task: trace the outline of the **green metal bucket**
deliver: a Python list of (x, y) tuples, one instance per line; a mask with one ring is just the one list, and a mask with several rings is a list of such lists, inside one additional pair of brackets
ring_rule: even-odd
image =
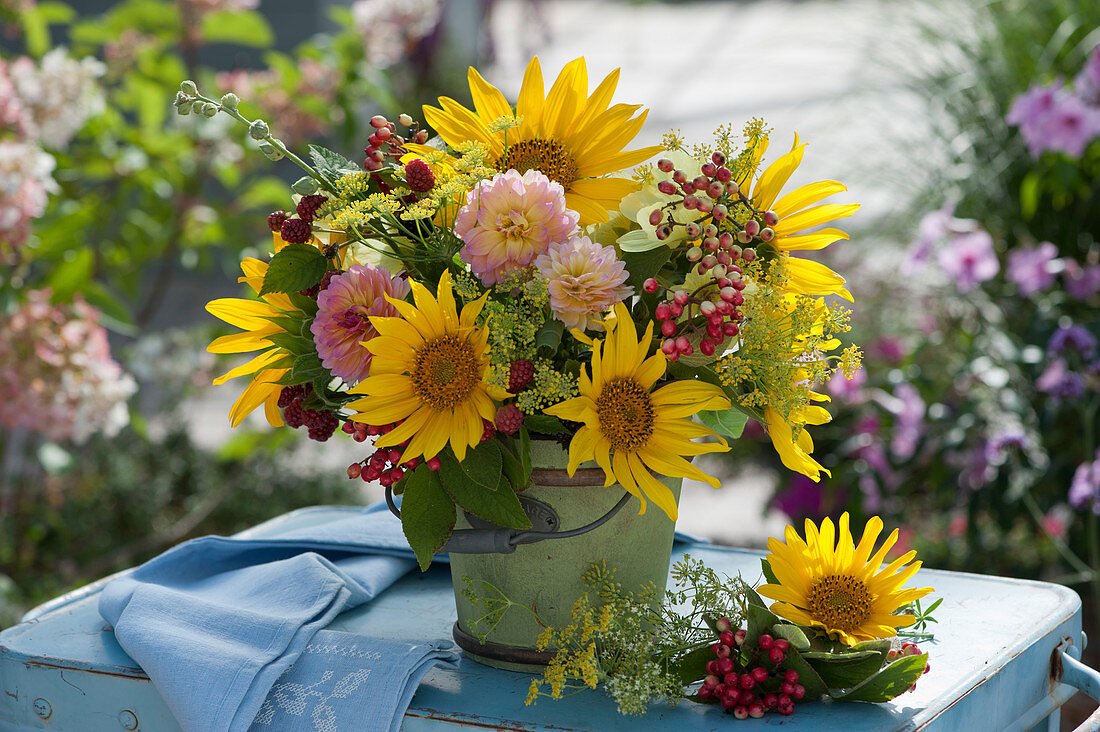
[[(561, 627), (570, 623), (573, 605), (586, 590), (581, 575), (593, 562), (604, 561), (624, 590), (633, 591), (650, 582), (663, 590), (667, 581), (675, 524), (659, 508), (649, 503), (645, 514), (638, 515), (639, 501), (633, 497), (606, 523), (582, 535), (521, 545), (511, 554), (450, 554), (450, 563), (458, 615), (453, 636), (469, 657), (493, 667), (525, 672), (540, 672), (554, 654), (537, 650), (537, 639), (544, 625)], [(554, 441), (532, 440), (533, 485), (520, 495), (534, 523), (556, 517), (556, 530), (564, 531), (584, 526), (607, 513), (625, 494), (621, 485), (603, 486), (603, 472), (592, 462), (581, 465), (572, 479), (566, 473), (567, 453)], [(468, 577), (476, 594), (491, 597), (499, 593), (523, 607), (510, 607), (486, 635), (486, 625), (473, 622), (485, 615), (484, 607), (476, 607), (463, 593)], [(657, 476), (679, 500), (681, 479)], [(456, 529), (474, 528), (460, 511)]]

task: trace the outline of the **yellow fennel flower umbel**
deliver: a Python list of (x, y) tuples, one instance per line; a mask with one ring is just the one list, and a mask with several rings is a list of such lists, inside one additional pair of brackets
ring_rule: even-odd
[[(648, 498), (675, 521), (678, 508), (671, 490), (652, 475), (651, 470), (666, 476), (694, 478), (719, 488), (719, 482), (682, 457), (729, 450), (727, 444), (713, 431), (688, 419), (699, 411), (728, 409), (731, 403), (719, 387), (694, 380), (677, 380), (652, 392), (654, 384), (666, 374), (667, 358), (661, 352), (645, 357), (652, 339), (653, 325), (650, 321), (640, 342), (627, 306), (617, 303), (613, 317), (606, 320), (607, 341), (593, 341), (590, 373), (582, 371), (579, 378), (579, 396), (545, 409), (544, 413), (584, 424), (570, 442), (568, 470), (571, 476), (582, 462), (594, 459), (605, 472), (605, 486), (618, 482), (640, 500), (643, 513)], [(716, 437), (719, 442), (703, 443), (692, 441), (701, 437)]]
[[(262, 404), (268, 422), (276, 428), (284, 424), (277, 402), (283, 387), (277, 383), (291, 368), (274, 366), (290, 354), (269, 340), (270, 336), (286, 332), (271, 319), (281, 318), (290, 313), (300, 313), (285, 293), (268, 293), (258, 301), (236, 298), (224, 298), (211, 301), (206, 306), (207, 311), (230, 325), (241, 328), (244, 332), (218, 337), (206, 349), (213, 354), (244, 353), (261, 350), (261, 354), (214, 380), (216, 386), (236, 377), (253, 374), (252, 381), (232, 406), (229, 416), (231, 426), (236, 427), (249, 414)], [(238, 281), (247, 283), (258, 295), (268, 268), (267, 262), (247, 257), (240, 263), (243, 275)]]
[(806, 144), (800, 142), (796, 133), (791, 151), (781, 156), (766, 168), (753, 187), (750, 198), (755, 209), (774, 212), (778, 220), (770, 225), (775, 234), (771, 244), (784, 253), (792, 291), (812, 296), (839, 295), (851, 301), (852, 297), (846, 288), (844, 278), (826, 266), (811, 260), (789, 256), (791, 252), (821, 249), (837, 241), (849, 239), (847, 232), (833, 228), (826, 228), (807, 233), (803, 232), (836, 219), (849, 217), (859, 209), (859, 204), (815, 204), (847, 188), (837, 181), (820, 181), (804, 185), (780, 197), (779, 193), (801, 163)]
[(488, 367), (488, 330), (475, 324), (489, 293), (465, 305), (459, 315), (452, 288), (449, 270), (440, 277), (436, 297), (418, 282), (410, 281), (415, 305), (387, 296), (386, 300), (399, 310), (400, 317), (370, 317), (379, 335), (364, 343), (373, 356), (370, 375), (349, 391), (365, 397), (346, 405), (357, 412), (349, 419), (373, 425), (401, 422), (395, 429), (375, 440), (376, 447), (392, 447), (409, 440), (399, 463), (421, 456), (431, 460), (449, 443), (458, 460), (464, 460), (467, 448), (478, 445), (484, 432), (483, 421), (495, 419), (496, 407), (493, 400), (504, 400), (510, 394), (484, 381)]
[(899, 608), (933, 591), (929, 588), (901, 588), (920, 568), (921, 562), (908, 563), (916, 557), (915, 551), (910, 551), (883, 567), (884, 558), (898, 539), (896, 528), (877, 551), (871, 552), (883, 527), (881, 519), (874, 517), (868, 521), (859, 544), (855, 545), (849, 529), (849, 514), (844, 512), (836, 529), (828, 517), (823, 520), (819, 529), (810, 519), (805, 522), (805, 541), (791, 525), (786, 528), (785, 544), (774, 538), (769, 539), (767, 560), (778, 584), (765, 584), (758, 588), (759, 595), (778, 601), (770, 605), (773, 612), (799, 625), (817, 629), (831, 638), (847, 645), (895, 636), (898, 628), (913, 624), (914, 615), (894, 614)]
[(452, 148), (470, 140), (484, 144), (499, 171), (515, 169), (521, 173), (534, 168), (564, 187), (568, 207), (580, 214), (580, 226), (608, 221), (608, 209), (617, 209), (621, 199), (638, 188), (638, 184), (628, 178), (602, 177), (640, 164), (662, 150), (659, 145), (632, 150), (623, 149), (641, 130), (648, 111), (635, 115), (642, 105), (610, 104), (618, 80), (619, 70), (612, 71), (589, 96), (587, 68), (583, 57), (567, 64), (546, 94), (538, 57), (531, 59), (525, 73), (515, 112), (499, 90), (485, 81), (473, 67), (469, 69), (468, 77), (475, 110), (470, 110), (449, 97), (439, 97), (440, 108), (424, 105), (425, 119)]

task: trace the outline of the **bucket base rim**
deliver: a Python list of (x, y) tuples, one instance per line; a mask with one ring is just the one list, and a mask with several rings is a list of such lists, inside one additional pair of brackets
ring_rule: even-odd
[(551, 651), (543, 651), (491, 642), (482, 642), (475, 636), (464, 630), (456, 620), (452, 628), (452, 637), (468, 657), (480, 663), (498, 668), (525, 673), (541, 673), (556, 654)]

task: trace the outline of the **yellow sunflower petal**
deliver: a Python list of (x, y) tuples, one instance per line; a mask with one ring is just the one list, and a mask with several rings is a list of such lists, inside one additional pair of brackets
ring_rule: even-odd
[(820, 181), (804, 185), (786, 194), (773, 204), (772, 210), (782, 219), (830, 196), (848, 190), (844, 185), (836, 181)]
[(791, 151), (780, 157), (766, 169), (754, 187), (752, 197), (754, 205), (760, 209), (770, 209), (783, 186), (798, 167), (802, 161), (805, 145), (800, 143), (796, 133)]
[(518, 131), (522, 139), (529, 139), (537, 137), (542, 133), (541, 121), (544, 103), (544, 84), (541, 68), (538, 57), (533, 57), (526, 68), (517, 102), (517, 116), (523, 119)]
[(860, 204), (823, 204), (799, 212), (779, 221), (773, 229), (778, 236), (793, 234), (841, 218), (849, 217), (860, 208)]
[(483, 120), (492, 121), (502, 117), (510, 117), (513, 113), (510, 105), (504, 96), (497, 88), (486, 82), (477, 70), (471, 66), (468, 70), (468, 82), (470, 87), (472, 99), (479, 117)]
[(641, 491), (645, 494), (646, 498), (662, 509), (671, 520), (675, 521), (678, 513), (676, 500), (670, 488), (653, 476), (636, 453), (627, 454), (627, 461)]
[(824, 265), (810, 260), (790, 257), (785, 260), (790, 279), (790, 286), (797, 291), (810, 296), (824, 296), (832, 294), (837, 294), (850, 301), (854, 301), (852, 295), (844, 286), (845, 282), (844, 278)]
[(805, 251), (822, 249), (838, 241), (849, 239), (849, 235), (842, 230), (830, 228), (821, 230), (811, 234), (784, 236), (777, 236), (773, 241), (774, 245), (782, 251)]

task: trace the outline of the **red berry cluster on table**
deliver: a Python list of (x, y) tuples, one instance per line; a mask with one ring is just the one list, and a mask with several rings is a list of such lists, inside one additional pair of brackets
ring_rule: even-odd
[(799, 672), (783, 666), (790, 643), (783, 638), (776, 639), (767, 634), (760, 635), (754, 644), (746, 643), (747, 633), (743, 628), (733, 632), (729, 619), (721, 618), (715, 623), (720, 632), (719, 639), (711, 648), (716, 658), (706, 663), (707, 676), (698, 692), (699, 699), (715, 701), (738, 719), (759, 718), (769, 711), (776, 711), (785, 716), (793, 714), (795, 700), (803, 698), (806, 689), (799, 683)]

